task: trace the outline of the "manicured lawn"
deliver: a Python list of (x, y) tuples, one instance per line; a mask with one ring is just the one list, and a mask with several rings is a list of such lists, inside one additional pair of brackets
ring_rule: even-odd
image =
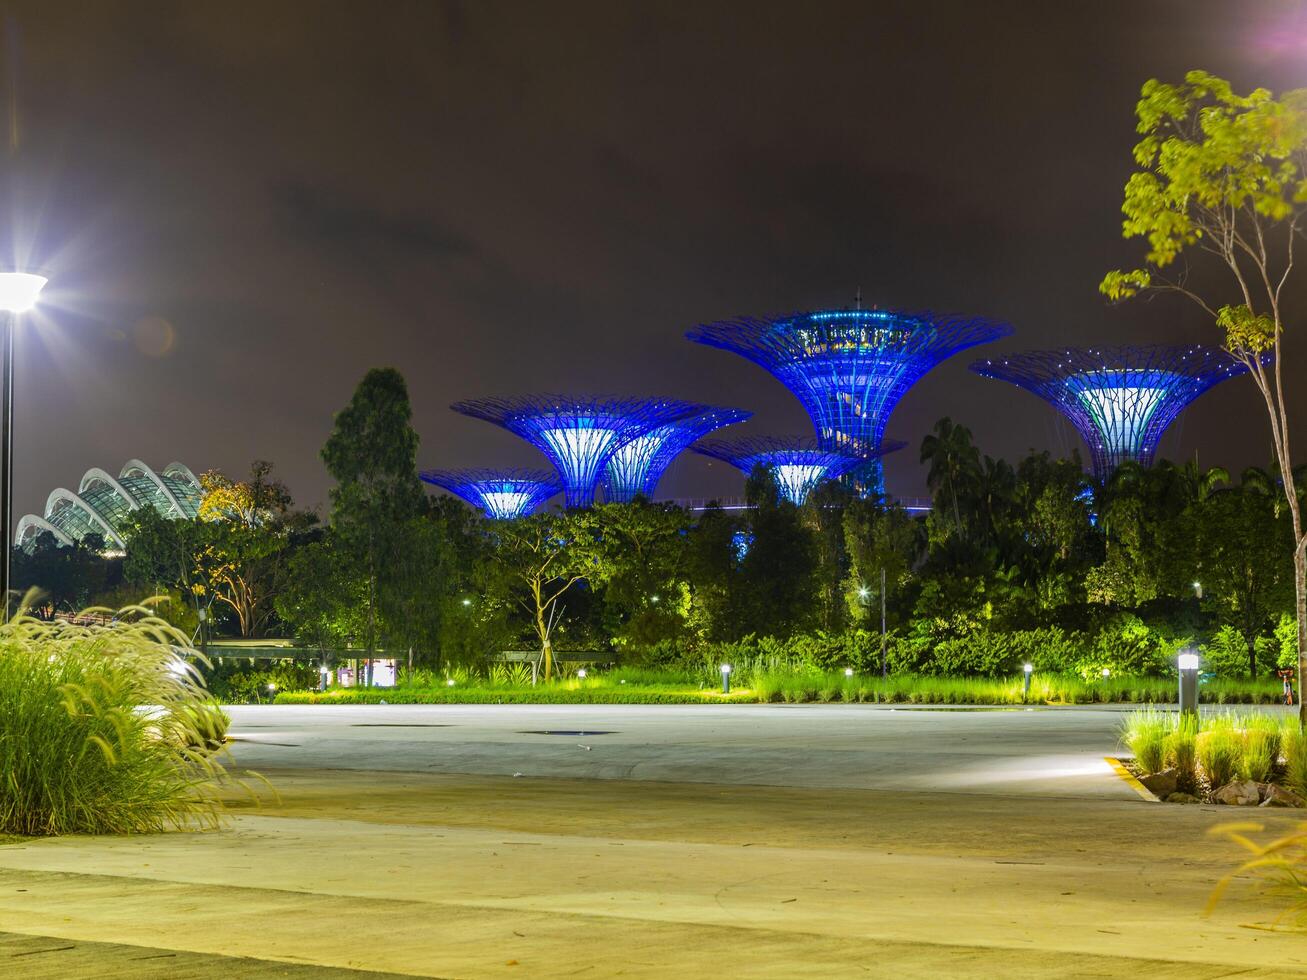
[[(624, 683), (616, 675), (558, 680), (537, 685), (498, 684), (477, 679), (451, 685), (400, 686), (389, 688), (333, 688), (326, 691), (285, 691), (274, 698), (280, 704), (474, 703), (624, 704), (773, 703), (829, 702), (981, 705), (1120, 703), (1170, 703), (1176, 700), (1176, 682), (1165, 678), (1120, 677), (1087, 681), (1077, 676), (1047, 676), (1034, 679), (1028, 696), (1023, 694), (1021, 678), (996, 679), (910, 676), (872, 677), (846, 676), (842, 673), (771, 674), (758, 672), (724, 696), (718, 687), (689, 683), (682, 676), (671, 683), (650, 683), (646, 672), (639, 683)], [(1226, 704), (1270, 704), (1280, 700), (1280, 684), (1274, 680), (1259, 681), (1215, 679), (1203, 685), (1199, 693), (1204, 702)]]

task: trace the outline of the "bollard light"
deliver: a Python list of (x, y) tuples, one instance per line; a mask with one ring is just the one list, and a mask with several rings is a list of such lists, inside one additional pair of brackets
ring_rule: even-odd
[(587, 672), (585, 668), (580, 668), (577, 673), (578, 678), (583, 679), (587, 676)]
[(1196, 715), (1198, 700), (1198, 679), (1200, 659), (1197, 653), (1192, 652), (1192, 648), (1186, 648), (1186, 652), (1180, 654), (1177, 659), (1179, 682), (1179, 707), (1182, 715)]
[(725, 695), (730, 693), (730, 677), (732, 668), (730, 664), (722, 664), (720, 668), (722, 679), (722, 691)]
[(1108, 668), (1103, 668), (1101, 675), (1104, 680), (1108, 679), (1111, 675), (1111, 670)]
[(1033, 670), (1033, 666), (1030, 662), (1023, 665), (1023, 700), (1028, 696), (1030, 689)]
[(850, 667), (846, 667), (844, 671), (844, 676), (847, 678), (851, 678), (854, 674), (854, 670)]
[(471, 598), (465, 598), (461, 600), (463, 606), (471, 606)]
[(446, 682), (446, 687), (451, 687), (455, 686), (455, 680), (452, 678), (448, 678)]

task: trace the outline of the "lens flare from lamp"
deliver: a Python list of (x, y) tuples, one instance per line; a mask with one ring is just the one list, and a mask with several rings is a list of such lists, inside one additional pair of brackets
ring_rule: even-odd
[(13, 272), (0, 272), (0, 312), (22, 313), (35, 306), (41, 292), (48, 281), (45, 277), (31, 273)]

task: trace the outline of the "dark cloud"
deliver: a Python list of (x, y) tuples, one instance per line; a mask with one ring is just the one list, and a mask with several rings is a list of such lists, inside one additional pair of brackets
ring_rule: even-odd
[[(682, 340), (688, 326), (724, 316), (848, 304), (859, 286), (867, 303), (980, 314), (1010, 321), (1018, 333), (997, 350), (1096, 342), (1213, 340), (1212, 326), (1177, 301), (1107, 307), (1094, 288), (1104, 269), (1132, 262), (1139, 248), (1120, 239), (1120, 191), (1130, 169), (1134, 101), (1143, 80), (1205, 66), (1245, 87), (1307, 85), (1301, 49), (1277, 42), (1293, 6), (1274, 2), (1040, 4), (1017, 2), (640, 3), (392, 0), (385, 4), (242, 0), (220, 6), (129, 0), (8, 0), (3, 78), (18, 113), (19, 149), (3, 160), (0, 230), (22, 240), (54, 273), (49, 316), (20, 339), (18, 508), (37, 508), (50, 488), (131, 457), (240, 471), (254, 457), (273, 459), (304, 500), (325, 500), (326, 477), (316, 456), (337, 411), (368, 366), (397, 364), (410, 380), (425, 466), (540, 463), (516, 438), (447, 411), (450, 401), (482, 394), (565, 388), (676, 395), (755, 410), (748, 432), (799, 431), (806, 420), (784, 389), (750, 363)], [(894, 414), (889, 435), (915, 443), (941, 414), (967, 421), (990, 453), (1075, 446), (1053, 413), (1023, 393), (968, 374), (965, 355), (925, 377)], [(1235, 468), (1265, 459), (1270, 448), (1252, 387), (1232, 382), (1197, 401), (1163, 450)], [(674, 469), (666, 490), (687, 495), (733, 490), (734, 475), (689, 457)], [(887, 462), (891, 487), (908, 494), (923, 488), (913, 448)]]

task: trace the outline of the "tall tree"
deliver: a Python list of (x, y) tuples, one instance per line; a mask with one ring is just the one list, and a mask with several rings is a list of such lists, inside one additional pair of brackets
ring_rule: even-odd
[(275, 597), (285, 583), (292, 541), (317, 519), (310, 513), (294, 511), (290, 494), (283, 484), (272, 477), (272, 463), (260, 460), (253, 462), (248, 480), (234, 481), (216, 470), (200, 476), (203, 495), (197, 518), (212, 525), (207, 545), (213, 569), (215, 597), (235, 614), (242, 637), (258, 637), (273, 614)]
[(1292, 580), (1291, 567), (1287, 554), (1288, 522), (1275, 514), (1275, 497), (1268, 495), (1256, 481), (1214, 494), (1193, 506), (1193, 524), (1198, 573), (1201, 577), (1204, 604), (1215, 607), (1242, 637), (1247, 647), (1250, 676), (1257, 677), (1256, 645), (1285, 607)]
[[(1287, 293), (1295, 287), (1295, 251), (1307, 214), (1307, 89), (1287, 92), (1278, 100), (1263, 87), (1239, 96), (1225, 79), (1194, 70), (1178, 85), (1149, 80), (1136, 107), (1138, 142), (1133, 152), (1138, 169), (1127, 181), (1122, 209), (1124, 236), (1147, 238), (1146, 267), (1108, 272), (1099, 289), (1115, 301), (1146, 291), (1171, 291), (1197, 304), (1223, 332), (1226, 349), (1247, 368), (1265, 404), (1280, 479), (1290, 513), (1298, 638), (1298, 680), (1300, 694), (1307, 679), (1307, 540), (1293, 466), (1283, 359)], [(1192, 277), (1186, 265), (1177, 273), (1169, 271), (1180, 258), (1196, 258), (1219, 277)], [(1300, 721), (1307, 728), (1307, 701), (1300, 700)]]
[(550, 679), (553, 671), (552, 633), (562, 615), (561, 600), (577, 583), (602, 575), (604, 568), (592, 529), (591, 519), (585, 511), (570, 511), (562, 513), (544, 512), (495, 523), (491, 533), (496, 542), (493, 551), (500, 589), (511, 596), (527, 614), (540, 646), (545, 679)]
[(348, 405), (336, 415), (334, 430), (322, 451), (322, 458), (336, 485), (330, 492), (332, 505), (331, 524), (340, 548), (352, 556), (365, 579), (363, 593), (365, 608), (364, 645), (369, 657), (376, 651), (380, 635), (382, 592), (404, 586), (403, 575), (409, 563), (399, 559), (408, 542), (405, 532), (408, 522), (424, 513), (426, 497), (417, 473), (416, 457), (418, 437), (411, 424), (411, 409), (406, 384), (400, 372), (392, 368), (373, 368), (364, 376)]

